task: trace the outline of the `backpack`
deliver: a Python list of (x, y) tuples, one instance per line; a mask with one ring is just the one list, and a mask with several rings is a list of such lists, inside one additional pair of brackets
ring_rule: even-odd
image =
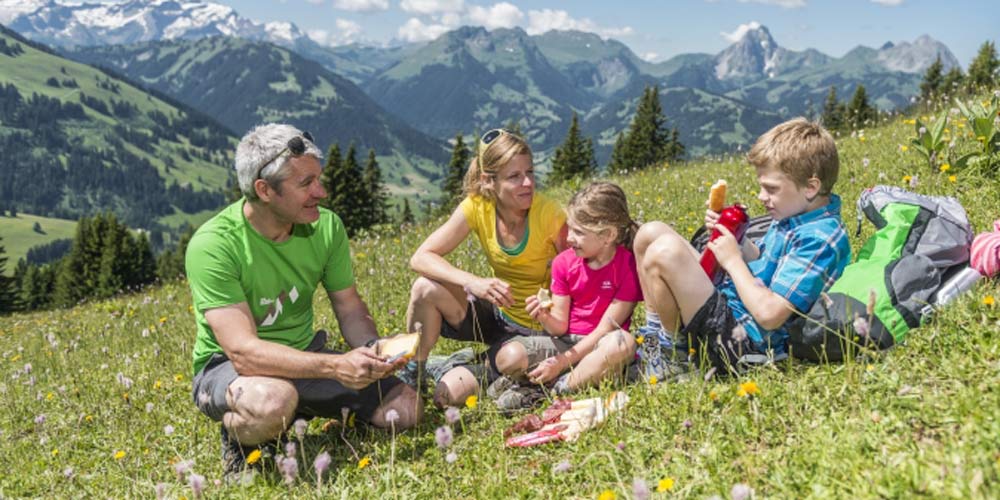
[(846, 351), (861, 346), (886, 349), (902, 341), (910, 330), (918, 327), (930, 315), (934, 294), (949, 277), (966, 266), (973, 234), (965, 209), (953, 198), (919, 195), (894, 186), (877, 186), (864, 191), (857, 202), (858, 222), (857, 235), (860, 235), (862, 213), (876, 226), (876, 232), (864, 244), (855, 261), (846, 267), (842, 275), (804, 317), (794, 321), (789, 328), (791, 355), (810, 360), (842, 361)]

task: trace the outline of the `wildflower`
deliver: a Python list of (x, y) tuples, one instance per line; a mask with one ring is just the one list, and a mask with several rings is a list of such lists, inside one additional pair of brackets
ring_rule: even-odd
[(180, 374), (175, 374), (174, 379), (176, 382), (180, 382), (183, 381), (183, 376)]
[(715, 390), (711, 390), (708, 395), (709, 399), (713, 401), (714, 402), (718, 400), (718, 394)]
[(357, 467), (359, 469), (363, 469), (371, 464), (371, 458), (367, 456), (366, 456), (359, 461)]
[(683, 426), (686, 428), (690, 428), (693, 426), (693, 422), (689, 419), (687, 419), (683, 422)]
[(453, 431), (449, 426), (445, 425), (438, 428), (435, 433), (435, 440), (438, 446), (443, 449), (447, 448), (452, 444), (453, 440)]
[(166, 496), (166, 489), (167, 485), (161, 482), (156, 484), (154, 488), (157, 500), (163, 500)]
[(901, 152), (905, 152), (908, 151), (908, 147), (905, 145), (900, 145), (899, 148)]
[(453, 407), (448, 407), (445, 412), (445, 419), (448, 424), (455, 424), (460, 418), (460, 409)]
[(476, 408), (478, 403), (478, 399), (476, 395), (471, 395), (466, 399), (465, 403), (466, 407), (470, 409), (474, 409)]
[(24, 366), (24, 374), (28, 375), (29, 374), (30, 374), (32, 370), (32, 366), (31, 363), (26, 363)]
[(198, 474), (192, 473), (188, 479), (189, 484), (192, 490), (193, 495), (195, 498), (199, 498), (204, 490), (205, 484), (205, 477)]
[(553, 473), (558, 474), (566, 472), (570, 470), (572, 466), (568, 461), (564, 460), (557, 464), (552, 468)]
[(863, 167), (867, 168), (869, 166), (870, 162), (870, 160), (866, 157), (862, 159), (862, 161)]
[(924, 135), (927, 131), (928, 130), (924, 127), (920, 127), (918, 130), (918, 136), (920, 136)]
[(174, 464), (174, 469), (175, 473), (178, 477), (178, 479), (182, 479), (184, 475), (189, 473), (192, 469), (194, 464), (194, 460), (182, 460)]
[(317, 455), (314, 461), (314, 468), (316, 472), (317, 478), (321, 477), (323, 473), (327, 470), (332, 461), (330, 454), (325, 451)]
[(446, 462), (450, 464), (456, 462), (458, 457), (456, 453), (452, 451), (447, 454), (445, 458)]
[(256, 463), (261, 459), (262, 453), (260, 449), (255, 449), (249, 453), (246, 458), (246, 463), (251, 465)]
[(652, 385), (656, 385), (658, 382), (656, 375), (651, 375), (649, 378), (649, 384)]
[(908, 183), (912, 180), (912, 176), (908, 175), (904, 175), (902, 179), (902, 180), (904, 183)]
[(616, 446), (616, 449), (619, 451), (624, 451), (626, 445), (623, 441), (619, 441)]
[(982, 301), (983, 304), (987, 306), (993, 306), (995, 302), (994, 297), (990, 295), (989, 295), (985, 297), (984, 297)]
[(732, 488), (730, 493), (730, 497), (734, 500), (748, 500), (752, 498), (753, 494), (753, 489), (749, 486), (745, 484), (741, 483), (736, 483)]
[(947, 172), (951, 168), (950, 164), (946, 163), (940, 166), (939, 169), (942, 173), (945, 172)]
[(294, 431), (299, 441), (302, 441), (307, 429), (308, 425), (307, 421), (301, 418), (294, 421), (293, 425)]
[(957, 176), (955, 175), (950, 175), (948, 178), (949, 181), (953, 183), (957, 182)]
[(52, 456), (54, 457), (58, 456), (59, 452), (59, 450), (57, 449), (53, 449), (51, 453)]
[(400, 417), (398, 411), (395, 409), (390, 409), (385, 413), (385, 418), (388, 423), (394, 427), (395, 423), (399, 420)]
[(669, 491), (673, 488), (674, 484), (674, 478), (665, 478), (658, 481), (657, 492), (661, 493)]
[(131, 379), (125, 376), (119, 371), (116, 376), (118, 382), (125, 387), (126, 390), (129, 390), (133, 383)]
[(909, 187), (912, 189), (917, 187), (918, 185), (918, 176), (913, 176), (909, 181)]
[(288, 456), (293, 456), (296, 454), (297, 448), (296, 444), (290, 441), (285, 444), (285, 455)]
[(118, 450), (114, 455), (114, 459), (116, 460), (120, 460), (124, 458), (126, 456), (126, 452), (123, 450)]
[(145, 411), (148, 413), (152, 412), (154, 408), (154, 404), (150, 402), (147, 402), (145, 406)]
[(615, 500), (616, 496), (614, 492), (610, 490), (605, 490), (599, 495), (598, 500)]
[(853, 326), (857, 334), (864, 337), (868, 337), (870, 330), (870, 326), (866, 318), (861, 316), (858, 316), (854, 318)]
[(644, 479), (639, 478), (634, 478), (632, 490), (633, 492), (633, 498), (640, 500), (647, 500), (650, 496), (650, 490)]
[(760, 391), (758, 385), (753, 381), (747, 381), (739, 385), (738, 394), (741, 397), (746, 397), (751, 396), (758, 395)]
[(161, 380), (156, 380), (152, 388), (157, 390), (162, 388), (162, 384)]
[(294, 483), (298, 470), (297, 460), (289, 455), (280, 460), (279, 469), (287, 485)]
[(66, 467), (63, 472), (64, 477), (68, 479), (73, 477), (73, 476), (75, 472), (73, 468), (74, 467)]
[(44, 414), (40, 414), (35, 417), (34, 422), (37, 425), (41, 425), (45, 423), (46, 419), (46, 415)]
[(644, 341), (644, 336), (640, 335), (635, 338), (635, 341), (637, 345), (642, 345)]
[(164, 324), (167, 320), (167, 317), (165, 316), (161, 317), (159, 319), (160, 324)]

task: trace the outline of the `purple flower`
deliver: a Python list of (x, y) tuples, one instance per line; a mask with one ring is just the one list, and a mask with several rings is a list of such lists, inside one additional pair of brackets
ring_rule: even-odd
[(327, 470), (332, 460), (330, 454), (325, 451), (317, 455), (313, 464), (318, 478)]
[(752, 498), (754, 491), (750, 486), (743, 483), (736, 483), (732, 488), (730, 494), (732, 500), (747, 500)]
[(458, 460), (456, 459), (458, 458), (456, 453), (454, 452), (450, 452), (446, 455), (445, 459), (448, 464), (453, 463)]
[(153, 403), (149, 402), (145, 404), (145, 411), (148, 413), (153, 411), (154, 407), (155, 407)]
[(168, 424), (169, 425), (164, 426), (163, 430), (165, 435), (169, 436), (173, 434), (174, 430), (175, 430), (173, 426)]
[(854, 320), (853, 324), (854, 328), (858, 335), (865, 337), (868, 337), (870, 330), (870, 326), (868, 322), (865, 318), (861, 316), (857, 316)]
[(683, 422), (683, 426), (686, 428), (690, 428), (693, 426), (693, 422), (689, 419), (687, 419)]
[(445, 419), (448, 424), (454, 424), (460, 419), (461, 415), (459, 409), (455, 407), (448, 407), (445, 412)]
[(36, 416), (34, 420), (35, 424), (40, 425), (44, 424), (46, 420), (46, 416), (45, 414), (41, 414), (37, 416)]
[(185, 474), (189, 473), (192, 469), (194, 464), (194, 460), (183, 460), (174, 464), (174, 470), (178, 477), (178, 479), (182, 479)]
[(74, 469), (71, 467), (66, 467), (63, 472), (64, 477), (68, 479), (72, 478), (74, 474)]
[(400, 417), (398, 411), (395, 409), (390, 409), (386, 412), (385, 417), (386, 421), (391, 425), (394, 426), (397, 421), (398, 421)]
[(650, 490), (645, 480), (639, 478), (635, 478), (633, 482), (632, 491), (633, 489), (633, 497), (637, 500), (648, 500), (650, 497)]
[(572, 468), (572, 466), (569, 461), (563, 460), (557, 464), (552, 469), (553, 473), (558, 474), (562, 473), (567, 472)]
[(26, 363), (24, 366), (24, 373), (26, 374), (30, 374), (32, 370), (32, 367), (31, 363)]
[(167, 485), (163, 482), (155, 484), (155, 492), (157, 500), (163, 500), (166, 496), (166, 491)]
[(626, 445), (623, 441), (619, 441), (616, 446), (617, 450), (620, 451), (624, 451)]
[(189, 484), (192, 489), (193, 496), (196, 498), (200, 498), (205, 486), (205, 477), (201, 475), (195, 473), (191, 473), (188, 479)]
[(307, 429), (308, 425), (307, 421), (303, 419), (298, 419), (293, 423), (294, 431), (298, 440), (302, 441)]
[(118, 382), (124, 386), (126, 390), (129, 390), (133, 383), (131, 379), (123, 375), (120, 371), (116, 376)]
[(295, 455), (297, 450), (296, 444), (295, 443), (290, 441), (286, 443), (285, 448), (285, 455), (291, 457)]
[(294, 483), (296, 477), (298, 472), (298, 465), (296, 459), (291, 457), (282, 457), (279, 462), (279, 469), (286, 483), (290, 484)]
[(435, 435), (435, 439), (438, 446), (443, 449), (449, 448), (453, 441), (453, 433), (451, 428), (447, 425), (440, 427), (436, 429)]

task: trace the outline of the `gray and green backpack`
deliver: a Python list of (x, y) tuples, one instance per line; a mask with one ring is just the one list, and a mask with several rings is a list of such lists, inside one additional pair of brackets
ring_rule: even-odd
[(846, 267), (842, 275), (806, 316), (794, 322), (789, 330), (791, 356), (812, 360), (841, 361), (846, 351), (862, 346), (886, 349), (902, 341), (910, 330), (918, 327), (927, 316), (935, 293), (951, 274), (962, 269), (968, 261), (973, 234), (965, 209), (953, 198), (920, 195), (893, 186), (877, 186), (863, 192), (857, 203), (859, 235), (863, 214), (875, 225), (876, 231), (865, 243), (853, 263)]

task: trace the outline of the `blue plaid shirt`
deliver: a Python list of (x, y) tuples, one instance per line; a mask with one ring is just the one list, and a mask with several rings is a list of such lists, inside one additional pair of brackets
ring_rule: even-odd
[[(758, 259), (748, 263), (750, 272), (773, 292), (789, 301), (800, 313), (807, 313), (822, 293), (829, 288), (842, 273), (851, 260), (851, 248), (840, 217), (841, 202), (839, 196), (831, 194), (830, 203), (815, 210), (782, 220), (774, 221), (758, 245), (761, 253)], [(727, 278), (719, 287), (736, 319), (745, 329), (749, 337), (761, 353), (772, 348), (776, 354), (785, 353), (788, 336), (787, 324), (798, 317), (795, 313), (778, 329), (769, 331), (760, 326), (748, 312), (731, 279)]]

